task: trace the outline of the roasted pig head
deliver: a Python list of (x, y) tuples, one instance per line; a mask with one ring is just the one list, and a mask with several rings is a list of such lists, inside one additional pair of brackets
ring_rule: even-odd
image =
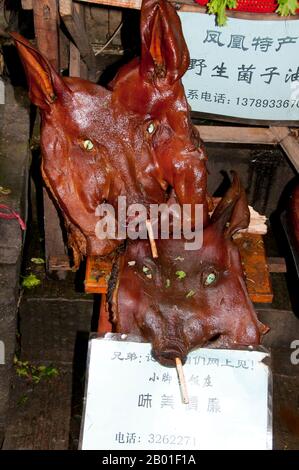
[(125, 252), (119, 259), (119, 264), (115, 268), (110, 281), (109, 298), (111, 310), (111, 317), (116, 331), (138, 335), (151, 342), (154, 357), (163, 365), (174, 365), (176, 356), (184, 361), (188, 352), (196, 347), (207, 346), (228, 348), (238, 345), (259, 345), (262, 335), (269, 329), (259, 322), (247, 291), (238, 249), (231, 238), (235, 232), (248, 226), (249, 222), (249, 214), (245, 192), (241, 186), (238, 177), (234, 175), (233, 184), (216, 208), (209, 223), (203, 230), (203, 242), (201, 248), (191, 251), (185, 250), (185, 240), (157, 240), (159, 259), (152, 259), (149, 245), (144, 241), (129, 243)]
[(42, 171), (45, 182), (61, 210), (69, 233), (69, 243), (78, 262), (82, 255), (103, 255), (113, 251), (120, 241), (113, 239), (99, 239), (95, 233), (95, 226), (99, 218), (96, 214), (97, 207), (104, 202), (116, 207), (120, 196), (127, 196), (127, 204), (141, 203), (147, 206), (151, 203), (166, 202), (169, 189), (173, 188), (179, 203), (203, 204), (207, 218), (205, 155), (197, 131), (191, 122), (188, 103), (180, 80), (189, 66), (189, 54), (182, 32), (180, 20), (174, 8), (165, 0), (143, 0), (141, 12), (141, 56), (122, 67), (108, 89), (85, 80), (60, 76), (46, 58), (25, 39), (16, 33), (12, 34), (27, 75), (30, 99), (41, 111), (41, 127)]

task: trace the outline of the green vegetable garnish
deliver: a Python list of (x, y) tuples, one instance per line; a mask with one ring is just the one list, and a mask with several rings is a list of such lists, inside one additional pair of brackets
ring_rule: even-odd
[(186, 273), (183, 271), (176, 271), (176, 275), (180, 281), (181, 280), (184, 279), (186, 277)]
[(276, 13), (280, 14), (281, 16), (285, 16), (292, 15), (296, 14), (296, 11), (299, 6), (299, 4), (297, 0), (278, 0), (278, 3), (279, 5), (276, 11)]
[(40, 278), (39, 280), (35, 275), (36, 274), (31, 274), (25, 277), (24, 278), (22, 282), (22, 287), (30, 289), (35, 287), (41, 284)]
[(40, 265), (45, 263), (45, 260), (42, 258), (31, 258), (31, 262), (33, 262), (35, 264)]
[(210, 0), (208, 4), (207, 3), (208, 12), (209, 14), (213, 14), (217, 15), (217, 22), (218, 26), (222, 26), (226, 24), (227, 20), (226, 12), (226, 8), (236, 8), (237, 6), (237, 0)]

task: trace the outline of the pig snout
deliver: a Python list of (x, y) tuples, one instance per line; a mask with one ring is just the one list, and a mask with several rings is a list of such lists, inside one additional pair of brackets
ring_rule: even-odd
[(177, 311), (176, 314), (169, 315), (167, 312), (167, 306), (159, 316), (160, 318), (159, 327), (152, 331), (151, 339), (152, 343), (152, 353), (154, 358), (162, 365), (170, 367), (175, 367), (175, 359), (179, 358), (183, 364), (186, 362), (187, 354), (195, 347), (203, 346), (206, 342), (207, 338), (202, 323), (195, 313), (192, 313), (185, 310), (184, 315), (185, 318), (182, 317), (181, 312)]
[(153, 348), (152, 353), (154, 358), (161, 364), (168, 367), (175, 367), (175, 359), (180, 358), (183, 364), (185, 363), (188, 351), (184, 342), (177, 338), (170, 338), (166, 340), (157, 341), (153, 344)]

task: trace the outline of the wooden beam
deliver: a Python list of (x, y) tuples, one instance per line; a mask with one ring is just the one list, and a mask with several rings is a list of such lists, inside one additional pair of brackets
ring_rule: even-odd
[[(298, 19), (299, 15), (298, 14), (285, 17), (279, 15), (274, 13), (268, 13), (264, 14), (236, 11), (230, 10), (228, 9), (226, 13), (228, 17), (244, 19), (250, 20), (277, 21), (286, 21)], [(142, 0), (76, 0), (83, 3), (104, 5), (125, 8), (140, 9), (141, 7)], [(173, 3), (177, 10), (184, 12), (188, 12), (207, 13), (207, 7), (194, 4), (194, 0), (168, 0)]]
[(71, 36), (74, 43), (78, 49), (80, 53), (81, 59), (86, 63), (88, 70), (89, 80), (96, 80), (96, 59), (95, 55), (88, 38), (86, 31), (84, 22), (83, 17), (74, 6), (72, 0), (59, 0), (59, 11), (62, 19), (68, 31)]
[(80, 77), (81, 65), (80, 52), (79, 50), (74, 43), (70, 42), (70, 52), (69, 71), (69, 76), (74, 77)]
[(90, 3), (104, 5), (113, 6), (123, 8), (140, 9), (141, 7), (142, 0), (91, 0), (93, 1), (85, 0), (78, 0), (85, 3)]
[(293, 165), (297, 172), (299, 172), (299, 143), (297, 139), (292, 135), (291, 135), (288, 127), (270, 127), (271, 131), (276, 138), (279, 144), (282, 148)]
[(277, 145), (277, 137), (273, 134), (269, 128), (259, 128), (228, 126), (196, 126), (200, 134), (200, 136), (204, 142), (217, 143), (246, 144), (256, 144), (273, 145)]
[[(76, 45), (70, 40), (69, 57), (69, 76), (74, 77), (80, 77), (88, 80), (88, 69), (84, 61), (82, 61), (80, 52)], [(81, 5), (76, 3), (73, 8), (77, 11), (78, 15), (82, 17), (84, 23), (85, 25), (84, 18), (84, 7)]]
[(36, 37), (38, 49), (43, 53), (55, 68), (57, 71), (59, 68), (59, 51), (58, 28), (59, 17), (58, 14), (57, 4), (56, 0), (33, 0), (34, 20), (35, 35)]
[(59, 30), (59, 60), (60, 72), (61, 72), (69, 68), (69, 56), (70, 42), (68, 38), (66, 36), (60, 28)]
[[(56, 0), (33, 0), (33, 6), (35, 33), (38, 48), (48, 59), (57, 71), (59, 70), (58, 25), (59, 18)], [(53, 256), (65, 256), (65, 249), (59, 217), (55, 206), (48, 193), (45, 187), (43, 191), (44, 215), (45, 249), (48, 269), (51, 270), (51, 266), (49, 266), (49, 259)]]

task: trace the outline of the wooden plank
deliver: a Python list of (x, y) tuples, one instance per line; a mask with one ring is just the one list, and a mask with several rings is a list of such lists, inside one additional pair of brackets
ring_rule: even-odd
[(239, 125), (241, 124), (245, 126), (254, 126), (268, 128), (269, 126), (298, 127), (299, 125), (299, 121), (293, 120), (266, 120), (258, 119), (242, 118), (217, 114), (208, 113), (204, 112), (199, 112), (191, 110), (191, 116), (193, 119), (197, 119), (209, 121), (218, 121), (230, 123), (233, 125), (235, 123)]
[(61, 73), (65, 70), (69, 68), (69, 54), (70, 42), (69, 40), (62, 31), (63, 30), (59, 29), (59, 61), (60, 71)]
[(59, 0), (59, 9), (61, 17), (68, 31), (71, 36), (73, 41), (79, 50), (82, 59), (86, 64), (88, 68), (89, 76), (89, 80), (96, 80), (96, 60), (95, 55), (92, 48), (87, 35), (84, 23), (83, 16), (79, 14), (77, 9), (73, 7), (73, 2), (70, 0)]
[[(227, 11), (227, 15), (228, 17), (252, 20), (275, 21), (286, 21), (298, 19), (299, 15), (294, 15), (286, 17), (282, 17), (274, 13), (261, 14), (228, 10)], [(107, 5), (125, 8), (140, 9), (141, 7), (142, 0), (76, 0), (83, 3), (94, 4)], [(177, 10), (185, 12), (191, 12), (206, 13), (207, 9), (205, 6), (195, 5), (193, 0), (168, 0), (174, 4)]]
[(271, 303), (273, 300), (273, 294), (269, 272), (267, 263), (262, 235), (248, 234), (238, 234), (234, 237), (234, 241), (239, 249), (241, 257), (249, 295), (252, 301), (258, 303)]
[(33, 0), (21, 0), (21, 3), (22, 9), (27, 10), (32, 10), (33, 8)]
[(33, 0), (34, 20), (34, 26), (38, 49), (44, 54), (55, 68), (59, 71), (59, 50), (58, 27), (58, 22), (59, 20), (57, 4), (56, 0)]
[(87, 257), (86, 267), (85, 286), (85, 293), (91, 293), (100, 294), (107, 293), (108, 287), (108, 283), (112, 268), (112, 261), (108, 259), (104, 259), (100, 257)]
[[(74, 77), (80, 77), (86, 79), (88, 78), (88, 70), (86, 64), (81, 59), (81, 55), (79, 50), (74, 43), (70, 40), (69, 57), (69, 76)], [(78, 15), (82, 17), (84, 23), (84, 17), (83, 6), (75, 3), (74, 8), (77, 11)]]
[(142, 0), (91, 0), (93, 1), (85, 0), (78, 0), (84, 3), (104, 5), (107, 5), (115, 7), (126, 8), (136, 9), (140, 9), (141, 7)]
[(278, 142), (282, 148), (293, 165), (297, 172), (299, 172), (299, 142), (294, 136), (290, 134), (289, 128), (285, 127), (271, 127), (270, 129), (273, 134), (277, 139)]
[(80, 54), (79, 50), (74, 43), (70, 42), (70, 53), (69, 72), (69, 76), (74, 77), (80, 77), (81, 75), (81, 63)]
[(208, 126), (198, 125), (197, 128), (203, 141), (205, 142), (243, 144), (254, 144), (277, 145), (277, 138), (269, 128), (256, 128), (244, 127), (222, 126)]
[[(58, 22), (59, 20), (57, 4), (56, 0), (33, 0), (33, 7), (35, 34), (38, 48), (48, 59), (57, 71), (59, 69), (59, 55)], [(45, 247), (45, 251), (48, 269), (51, 270), (50, 261), (50, 256), (65, 256), (65, 249), (59, 217), (55, 206), (49, 195), (45, 187), (43, 191), (44, 213)]]

